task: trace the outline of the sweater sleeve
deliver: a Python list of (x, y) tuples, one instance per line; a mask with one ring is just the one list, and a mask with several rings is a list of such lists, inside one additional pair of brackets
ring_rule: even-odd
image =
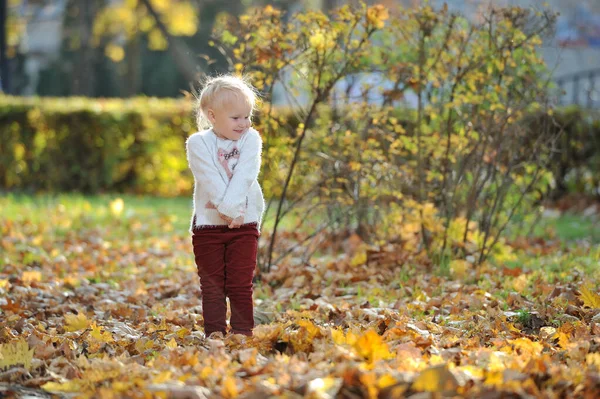
[(249, 128), (247, 139), (240, 151), (240, 156), (234, 172), (225, 192), (222, 202), (217, 207), (219, 212), (234, 219), (243, 214), (244, 208), (246, 204), (248, 194), (251, 187), (257, 180), (261, 164), (262, 140), (258, 132), (254, 128)]
[(227, 186), (221, 177), (208, 148), (204, 140), (198, 136), (191, 136), (186, 143), (186, 150), (189, 166), (198, 184), (202, 185), (206, 189), (202, 191), (208, 193), (209, 199), (217, 208), (221, 202)]

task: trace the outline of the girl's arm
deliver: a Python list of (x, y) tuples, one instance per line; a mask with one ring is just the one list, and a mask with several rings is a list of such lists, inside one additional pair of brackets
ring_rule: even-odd
[(251, 186), (257, 180), (261, 164), (262, 140), (258, 132), (254, 129), (250, 128), (247, 133), (248, 136), (240, 152), (240, 157), (235, 167), (235, 171), (227, 187), (222, 200), (217, 208), (220, 213), (233, 219), (243, 214), (245, 208), (247, 196)]
[(206, 187), (210, 202), (217, 208), (222, 200), (227, 187), (216, 166), (212, 158), (204, 140), (199, 136), (191, 136), (186, 143), (186, 150), (189, 166), (198, 183)]

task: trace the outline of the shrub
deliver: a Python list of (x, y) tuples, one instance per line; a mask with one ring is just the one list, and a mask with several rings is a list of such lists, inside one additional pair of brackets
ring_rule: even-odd
[[(435, 9), (428, 5), (410, 9), (389, 10), (381, 5), (368, 6), (364, 3), (357, 7), (343, 6), (329, 15), (312, 11), (286, 15), (270, 6), (226, 23), (216, 29), (215, 42), (232, 60), (232, 69), (251, 74), (255, 83), (266, 93), (263, 130), (269, 148), (284, 146), (292, 151), (270, 167), (286, 170), (268, 184), (281, 187), (270, 244), (263, 265), (267, 269), (288, 251), (275, 247), (278, 226), (294, 206), (325, 215), (321, 228), (334, 232), (349, 225), (369, 243), (400, 241), (413, 253), (430, 257), (469, 256), (481, 263), (491, 252), (515, 212), (531, 213), (536, 203), (547, 190), (551, 177), (547, 167), (556, 137), (545, 124), (535, 141), (523, 121), (531, 112), (547, 112), (549, 94), (548, 73), (537, 51), (541, 36), (550, 30), (556, 18), (550, 11), (536, 13), (517, 7), (491, 9), (481, 23), (474, 23), (443, 8)], [(300, 121), (296, 127), (279, 118), (272, 118), (274, 90), (284, 91)], [(397, 114), (403, 98), (416, 97), (417, 109), (402, 120)], [(301, 193), (305, 203), (288, 197), (290, 191)], [(462, 239), (449, 236), (458, 232)]]
[(7, 190), (15, 189), (37, 191), (79, 191), (87, 193), (95, 193), (103, 191), (122, 191), (136, 193), (149, 193), (170, 196), (190, 193), (192, 183), (187, 173), (184, 140), (194, 129), (191, 102), (184, 100), (162, 100), (151, 98), (97, 100), (81, 98), (24, 98), (1, 96), (0, 104), (0, 187)]

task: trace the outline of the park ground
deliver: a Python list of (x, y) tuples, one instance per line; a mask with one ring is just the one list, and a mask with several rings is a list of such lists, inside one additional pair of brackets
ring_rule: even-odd
[(252, 338), (233, 335), (211, 340), (203, 336), (199, 283), (195, 271), (188, 228), (191, 202), (188, 198), (164, 199), (114, 195), (86, 197), (77, 195), (41, 196), (3, 195), (0, 199), (0, 384), (6, 393), (42, 389), (57, 397), (91, 397), (262, 398), (266, 397), (375, 398), (460, 396), (483, 397), (600, 397), (600, 297), (597, 293), (600, 274), (600, 228), (598, 208), (549, 210), (529, 236), (511, 239), (512, 256), (474, 267), (464, 263), (422, 265), (384, 248), (369, 252), (367, 262), (351, 239), (331, 245), (346, 249), (340, 254), (321, 252), (308, 263), (286, 261), (259, 277), (254, 292), (257, 327)]

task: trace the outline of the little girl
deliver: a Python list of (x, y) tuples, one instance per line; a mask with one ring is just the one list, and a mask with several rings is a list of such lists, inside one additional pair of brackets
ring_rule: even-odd
[(190, 136), (186, 142), (187, 159), (195, 180), (194, 193), (194, 208), (191, 226), (193, 249), (201, 286), (205, 336), (218, 332), (226, 335), (226, 297), (229, 298), (231, 310), (231, 333), (251, 336), (254, 325), (252, 290), (252, 282), (256, 263), (259, 232), (264, 206), (264, 198), (257, 179), (261, 163), (262, 140), (258, 132), (251, 127), (251, 118), (256, 99), (255, 90), (241, 78), (228, 75), (209, 79), (200, 94), (198, 104), (198, 123), (200, 131)]

